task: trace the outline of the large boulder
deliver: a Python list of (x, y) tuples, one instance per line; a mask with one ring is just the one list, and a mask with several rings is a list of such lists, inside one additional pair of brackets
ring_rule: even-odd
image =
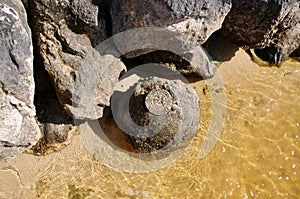
[[(176, 69), (184, 75), (191, 75), (203, 79), (207, 79), (213, 77), (217, 67), (208, 56), (202, 56), (206, 53), (202, 50), (201, 57), (204, 63), (194, 62), (187, 57), (195, 55), (196, 48), (203, 43), (210, 37), (212, 33), (221, 28), (223, 22), (231, 7), (230, 0), (196, 1), (198, 0), (156, 0), (152, 1), (142, 0), (113, 0), (109, 2), (112, 21), (112, 33), (115, 34), (133, 29), (144, 28), (146, 32), (145, 35), (157, 34), (154, 42), (161, 42), (161, 45), (157, 47), (154, 45), (145, 50), (145, 49), (137, 51), (128, 55), (124, 55), (124, 57), (134, 61), (139, 60), (151, 60), (157, 63), (164, 63), (168, 65), (176, 65)], [(185, 50), (184, 55), (177, 52), (172, 51), (177, 42)], [(161, 28), (171, 33), (162, 31), (155, 32), (155, 29), (146, 29), (144, 27)], [(138, 37), (133, 36), (136, 40), (140, 40), (140, 43), (148, 41), (143, 40)], [(184, 60), (184, 63), (176, 63), (178, 60)], [(171, 37), (172, 33), (178, 34)], [(168, 41), (169, 45), (163, 45)], [(169, 52), (175, 53), (176, 55), (167, 53)], [(169, 61), (165, 63), (166, 57)], [(180, 34), (182, 38), (178, 37)]]
[(105, 22), (105, 17), (99, 14), (104, 5), (100, 0), (97, 4), (90, 0), (69, 0), (36, 0), (30, 2), (33, 18), (32, 27), (34, 31), (34, 36), (37, 42), (38, 55), (42, 63), (40, 64), (45, 68), (56, 91), (56, 94), (60, 103), (68, 113), (70, 115), (77, 119), (96, 119), (102, 117), (103, 108), (109, 105), (109, 101), (113, 91), (114, 86), (120, 74), (126, 68), (120, 60), (110, 55), (104, 56), (100, 55), (93, 47), (106, 38), (107, 33)]
[(299, 49), (300, 47), (300, 8), (297, 15), (298, 24), (292, 27), (284, 32), (277, 38), (268, 47), (261, 49), (255, 49), (255, 53), (262, 59), (274, 64), (278, 64), (284, 61), (287, 57), (291, 55), (292, 56), (296, 55), (297, 49)]
[(221, 31), (222, 36), (228, 40), (240, 46), (248, 46), (251, 48), (263, 49), (261, 50), (256, 50), (259, 54), (264, 56), (266, 60), (275, 63), (280, 63), (295, 50), (299, 47), (300, 37), (300, 2), (297, 0), (274, 0), (270, 1), (262, 0), (232, 0), (232, 8), (230, 12), (227, 16), (223, 24)]
[(27, 23), (27, 16), (21, 0), (2, 0), (0, 3), (0, 72), (0, 154), (0, 161), (4, 161), (8, 160), (24, 150), (34, 145), (41, 136), (41, 134), (35, 119), (35, 108), (33, 103), (34, 99), (34, 89), (35, 89), (33, 73), (33, 49), (31, 39), (31, 32)]
[(205, 42), (212, 33), (221, 28), (221, 26), (226, 16), (229, 12), (231, 7), (231, 0), (213, 0), (209, 1), (187, 0), (156, 0), (152, 1), (142, 0), (112, 0), (110, 4), (113, 29), (114, 34), (130, 29), (135, 28), (152, 26), (159, 27), (164, 27), (170, 30), (187, 34), (194, 40), (199, 42), (200, 45)]

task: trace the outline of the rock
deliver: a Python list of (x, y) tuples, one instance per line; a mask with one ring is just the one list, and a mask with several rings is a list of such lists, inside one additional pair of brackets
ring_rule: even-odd
[[(136, 29), (130, 31), (126, 31), (113, 36), (110, 39), (103, 42), (97, 48), (101, 54), (112, 54), (116, 57), (120, 57), (129, 70), (137, 66), (149, 63), (161, 63), (170, 68), (179, 72), (183, 75), (200, 79), (207, 79), (213, 77), (217, 69), (217, 64), (210, 57), (203, 48), (196, 43), (191, 42), (187, 42), (187, 36), (179, 33), (171, 32), (162, 28), (150, 28)], [(161, 50), (154, 50), (159, 49)]]
[(67, 138), (68, 134), (71, 130), (72, 126), (63, 124), (58, 125), (50, 123), (48, 123), (44, 125), (44, 129), (45, 139), (48, 144), (50, 144), (60, 142), (60, 143), (64, 142)]
[(76, 119), (97, 119), (102, 116), (103, 108), (109, 105), (109, 101), (113, 91), (114, 85), (120, 74), (126, 68), (120, 60), (110, 55), (104, 56), (100, 55), (93, 47), (99, 42), (106, 38), (106, 34), (105, 25), (101, 24), (101, 16), (99, 21), (98, 16), (101, 3), (94, 5), (92, 1), (88, 0), (83, 1), (77, 0), (73, 1), (63, 0), (56, 1), (52, 0), (45, 1), (41, 0), (31, 1), (31, 8), (34, 19), (32, 24), (37, 45), (39, 55), (54, 87), (60, 103), (68, 113)]
[(41, 136), (41, 133), (36, 122), (35, 117), (36, 113), (35, 108), (33, 103), (34, 99), (34, 89), (35, 89), (33, 73), (33, 49), (31, 39), (31, 32), (27, 23), (27, 16), (24, 8), (22, 2), (18, 0), (14, 1), (8, 0), (4, 0), (0, 2), (0, 72), (0, 145), (0, 161), (7, 161), (19, 153), (35, 144)]
[(190, 39), (197, 41), (202, 44), (216, 31), (221, 28), (223, 22), (226, 16), (229, 12), (231, 7), (231, 0), (208, 0), (204, 1), (192, 0), (165, 0), (172, 11), (172, 15), (177, 18), (181, 18), (182, 20), (181, 22), (170, 25), (168, 28), (170, 30), (187, 34), (192, 38)]
[(260, 58), (273, 64), (278, 64), (283, 62), (289, 56), (300, 47), (300, 8), (299, 10), (299, 22), (298, 24), (282, 34), (280, 37), (281, 39), (279, 40), (267, 47), (262, 49), (255, 49), (255, 51), (256, 55), (260, 57)]
[[(207, 40), (213, 32), (221, 28), (222, 23), (230, 9), (231, 5), (229, 0), (200, 1), (192, 0), (185, 1), (179, 0), (152, 1), (140, 0), (112, 0), (110, 5), (113, 29), (113, 34), (136, 28), (147, 27), (159, 27), (172, 32), (178, 33), (177, 38), (175, 36), (165, 37), (161, 34), (168, 34), (166, 33), (157, 34), (155, 39), (162, 43), (161, 48), (140, 49), (133, 54), (124, 57), (131, 59), (135, 57), (140, 60), (142, 55), (149, 53), (150, 59), (154, 56), (156, 60), (163, 58), (165, 52), (161, 52), (158, 50), (167, 50), (171, 52), (172, 48), (170, 46), (177, 42), (182, 47), (188, 46), (189, 50), (184, 53), (192, 55), (194, 51), (199, 51), (195, 48)], [(210, 64), (195, 65), (190, 59), (184, 59), (188, 64), (184, 63), (187, 67), (180, 71), (183, 75), (190, 74), (194, 76), (199, 76), (203, 79), (211, 78), (216, 70), (216, 66), (212, 64), (209, 69), (205, 67)], [(168, 50), (162, 47), (166, 47), (162, 38), (165, 38), (165, 41), (169, 41)], [(211, 61), (206, 54), (202, 53), (206, 63)], [(172, 63), (176, 62), (177, 58), (176, 56), (170, 56), (176, 59)], [(199, 67), (202, 72), (200, 73), (195, 73), (195, 71), (199, 71)], [(178, 38), (178, 34), (182, 34), (182, 38)], [(145, 55), (142, 59), (149, 59)], [(180, 66), (176, 68), (182, 68)]]
[(221, 26), (225, 17), (230, 10), (231, 4), (231, 0), (196, 1), (198, 0), (157, 0), (153, 1), (139, 0), (113, 0), (110, 5), (111, 9), (112, 22), (113, 26), (113, 32), (114, 34), (134, 28), (153, 26), (158, 27), (165, 27), (172, 31), (174, 31), (189, 34), (192, 39), (197, 41), (201, 44), (205, 42), (212, 33), (221, 28)]
[[(159, 150), (166, 151), (174, 150), (190, 141), (196, 131), (198, 126), (200, 110), (198, 98), (195, 92), (178, 72), (175, 72), (161, 65), (155, 64), (150, 64), (139, 66), (131, 70), (122, 77), (112, 97), (111, 102), (112, 113), (116, 123), (121, 130), (128, 136), (135, 151), (139, 153), (158, 153)], [(157, 73), (157, 77), (152, 77)]]
[[(94, 46), (99, 42), (100, 42), (107, 37), (105, 19), (105, 10), (104, 4), (102, 0), (92, 1), (94, 0), (41, 0), (33, 1), (35, 0), (30, 0), (29, 3), (30, 10), (33, 17), (38, 17), (33, 19), (33, 31), (38, 33), (43, 31), (49, 33), (53, 31), (53, 29), (57, 30), (59, 24), (67, 24), (70, 29), (74, 32), (78, 34), (86, 34), (89, 38)], [(49, 30), (42, 28), (50, 28)], [(36, 26), (40, 25), (40, 27)]]
[[(142, 131), (138, 131), (133, 125), (128, 126), (129, 129), (136, 134), (130, 137), (131, 143), (135, 150), (140, 153), (147, 153), (154, 152), (161, 149), (166, 150), (175, 149), (187, 139), (191, 139), (193, 136), (197, 127), (197, 121), (193, 118), (200, 119), (194, 116), (200, 112), (198, 104), (198, 100), (193, 90), (179, 80), (173, 80), (173, 81), (157, 78), (153, 78), (148, 80), (142, 80), (136, 85), (135, 90), (129, 101), (129, 112), (133, 121), (141, 127)], [(160, 129), (159, 132), (155, 130)], [(127, 120), (126, 123), (128, 125)]]
[(251, 48), (258, 48), (257, 52), (262, 51), (258, 54), (264, 55), (265, 60), (274, 63), (280, 63), (296, 49), (299, 47), (299, 39), (300, 31), (299, 27), (300, 19), (300, 2), (297, 0), (290, 0), (286, 1), (280, 0), (273, 1), (259, 0), (245, 0), (241, 1), (237, 0), (232, 0), (232, 7), (223, 24), (221, 31), (223, 36), (230, 41), (240, 46), (248, 46)]

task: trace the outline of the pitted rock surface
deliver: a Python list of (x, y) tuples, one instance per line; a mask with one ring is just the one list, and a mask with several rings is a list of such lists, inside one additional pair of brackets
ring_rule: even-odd
[(36, 113), (35, 108), (33, 103), (34, 99), (34, 90), (35, 88), (33, 74), (33, 49), (31, 39), (31, 32), (27, 23), (27, 16), (21, 0), (3, 0), (0, 3), (0, 72), (0, 154), (0, 161), (6, 161), (35, 144), (41, 136), (41, 133), (36, 122), (35, 117)]
[[(155, 77), (149, 77), (151, 78), (142, 79), (133, 86), (129, 88), (126, 92), (118, 94), (119, 98), (113, 98), (118, 100), (113, 108), (118, 114), (114, 116), (118, 124), (120, 124), (122, 130), (130, 137), (131, 143), (135, 150), (140, 153), (155, 153), (160, 150), (166, 151), (170, 150), (174, 150), (182, 145), (192, 138), (198, 125), (199, 119), (198, 115), (200, 111), (198, 98), (194, 90), (180, 80), (171, 80)], [(130, 103), (126, 105), (128, 97)], [(156, 110), (154, 106), (159, 106)]]
[(260, 0), (232, 0), (232, 8), (226, 18), (222, 26), (221, 33), (228, 40), (240, 46), (248, 46), (252, 48), (257, 48), (258, 55), (265, 60), (275, 64), (283, 62), (293, 51), (299, 48), (300, 38), (300, 2), (297, 0), (276, 0), (272, 1)]

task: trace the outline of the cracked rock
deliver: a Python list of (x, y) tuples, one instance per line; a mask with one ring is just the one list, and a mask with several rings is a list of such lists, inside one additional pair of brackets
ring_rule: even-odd
[(97, 119), (102, 117), (103, 108), (108, 105), (115, 83), (118, 79), (120, 74), (126, 68), (120, 60), (110, 55), (102, 56), (92, 47), (106, 38), (105, 24), (101, 21), (102, 15), (101, 10), (103, 8), (100, 0), (96, 5), (95, 1), (88, 0), (82, 1), (77, 0), (73, 1), (63, 0), (48, 0), (46, 1), (38, 0), (31, 2), (32, 14), (34, 16), (33, 27), (39, 55), (54, 87), (59, 101), (68, 114), (76, 119), (84, 120), (85, 119)]
[(31, 32), (27, 23), (27, 16), (25, 10), (21, 1), (4, 0), (0, 2), (0, 72), (0, 145), (0, 161), (6, 161), (35, 144), (41, 136), (41, 133), (35, 119), (35, 108), (33, 103), (34, 99), (34, 87), (35, 89), (33, 74), (33, 51), (31, 39)]
[(195, 40), (202, 44), (206, 41), (211, 34), (220, 28), (226, 16), (230, 10), (231, 5), (231, 1), (227, 0), (198, 1), (196, 0), (157, 0), (153, 1), (139, 0), (113, 0), (111, 3), (111, 12), (113, 27), (113, 34), (130, 29), (135, 28), (152, 26), (159, 27), (164, 27), (172, 31), (188, 34), (191, 40)]
[[(225, 17), (229, 13), (231, 6), (231, 1), (227, 0), (200, 1), (192, 0), (157, 0), (153, 1), (139, 0), (114, 0), (110, 2), (110, 10), (111, 10), (113, 34), (136, 28), (149, 27), (159, 27), (177, 34), (177, 41), (174, 36), (166, 39), (171, 40), (169, 46), (177, 42), (183, 47), (186, 46), (190, 49), (184, 53), (192, 55), (194, 51), (198, 51), (198, 46), (204, 43), (216, 30), (220, 29)], [(184, 74), (192, 74), (203, 79), (207, 79), (213, 77), (216, 67), (214, 64), (207, 64), (199, 65), (183, 56), (187, 61), (189, 66), (185, 68)], [(130, 54), (128, 58), (138, 57), (145, 54), (166, 49), (158, 48), (153, 48), (149, 49), (143, 49)], [(162, 59), (161, 52), (149, 54), (151, 56), (155, 55), (158, 59)], [(156, 37), (160, 42), (165, 43), (160, 37), (164, 38), (164, 35), (157, 34)], [(202, 57), (206, 60), (202, 62), (211, 62), (210, 58), (204, 56)], [(150, 58), (144, 56), (145, 60)], [(195, 73), (195, 71), (200, 71), (200, 73)], [(207, 65), (211, 65), (207, 69)], [(178, 37), (180, 34), (182, 38)]]
[[(128, 137), (135, 151), (139, 153), (159, 153), (163, 151), (171, 151), (186, 145), (193, 136), (197, 129), (200, 111), (199, 101), (194, 90), (180, 78), (179, 74), (174, 72), (162, 65), (150, 64), (147, 66), (140, 66), (125, 74), (120, 81), (120, 85), (113, 94), (111, 106), (113, 116), (118, 126)], [(162, 77), (143, 76), (153, 73), (152, 68), (155, 68), (155, 71)]]
[(290, 0), (286, 1), (280, 0), (272, 1), (258, 0), (245, 0), (241, 1), (237, 0), (232, 0), (232, 8), (230, 12), (227, 16), (222, 26), (221, 32), (224, 37), (230, 41), (240, 46), (248, 46), (251, 48), (256, 48), (256, 54), (266, 61), (276, 64), (281, 62), (299, 47), (300, 37), (300, 30), (299, 26), (300, 22), (300, 2), (297, 0)]

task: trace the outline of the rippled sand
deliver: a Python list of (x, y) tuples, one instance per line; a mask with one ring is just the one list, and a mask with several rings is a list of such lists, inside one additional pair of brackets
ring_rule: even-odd
[(38, 157), (27, 154), (21, 154), (8, 164), (0, 163), (0, 198), (118, 198), (276, 198), (299, 198), (300, 194), (300, 73), (300, 63), (289, 61), (283, 64), (281, 68), (268, 68), (260, 67), (253, 63), (244, 51), (239, 50), (231, 60), (222, 64), (219, 70), (223, 78), (226, 90), (227, 104), (226, 120), (224, 130), (217, 145), (205, 159), (198, 159), (199, 149), (202, 143), (210, 121), (210, 108), (209, 95), (205, 91), (205, 81), (191, 84), (196, 90), (201, 101), (201, 120), (198, 133), (184, 156), (169, 167), (147, 174), (131, 174), (118, 172), (108, 168), (95, 160), (85, 149), (77, 135), (73, 140), (70, 145), (59, 152), (42, 157)]

